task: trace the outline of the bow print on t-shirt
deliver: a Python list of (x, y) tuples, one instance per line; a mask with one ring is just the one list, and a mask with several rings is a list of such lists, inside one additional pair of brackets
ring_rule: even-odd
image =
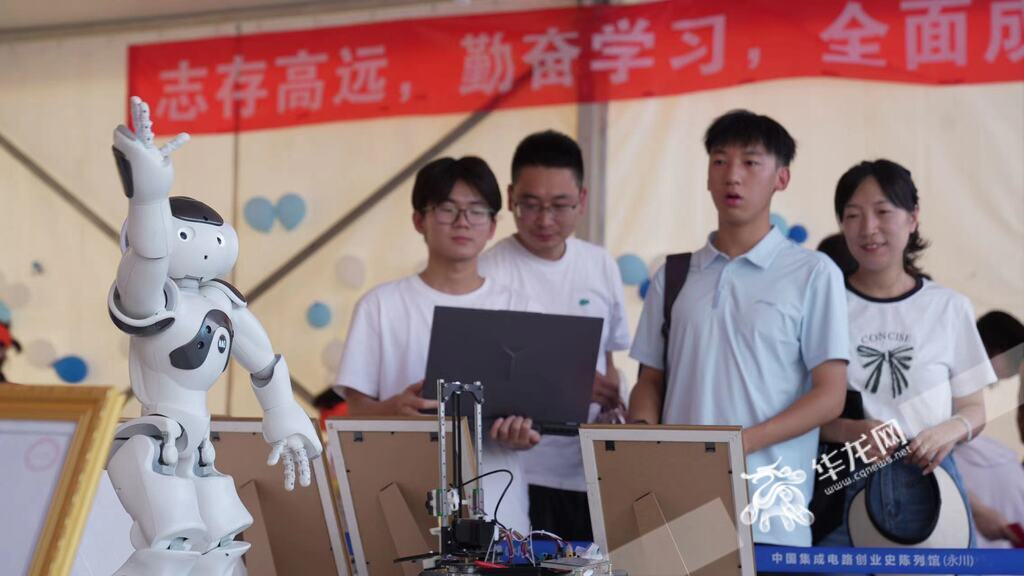
[(888, 366), (890, 374), (891, 389), (893, 398), (899, 396), (910, 386), (906, 373), (910, 371), (910, 366), (913, 359), (913, 346), (905, 345), (889, 350), (883, 351), (864, 345), (858, 345), (856, 349), (858, 355), (864, 368), (871, 371), (864, 387), (873, 394), (877, 393), (882, 377), (883, 367)]

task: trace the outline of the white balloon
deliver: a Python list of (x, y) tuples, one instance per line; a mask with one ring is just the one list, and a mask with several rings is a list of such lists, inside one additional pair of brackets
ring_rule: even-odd
[(332, 339), (323, 349), (321, 355), (322, 362), (329, 372), (334, 372), (338, 369), (344, 348), (344, 341), (337, 339)]
[(351, 255), (344, 255), (338, 259), (335, 265), (335, 269), (336, 277), (340, 284), (348, 288), (354, 289), (358, 289), (362, 287), (366, 280), (366, 264), (361, 258)]
[(31, 342), (25, 347), (25, 354), (30, 364), (37, 367), (44, 368), (49, 367), (57, 357), (55, 348), (52, 343), (46, 340), (39, 339)]
[(4, 300), (9, 307), (13, 309), (25, 306), (31, 299), (31, 293), (29, 288), (26, 284), (20, 283), (7, 285), (4, 294)]

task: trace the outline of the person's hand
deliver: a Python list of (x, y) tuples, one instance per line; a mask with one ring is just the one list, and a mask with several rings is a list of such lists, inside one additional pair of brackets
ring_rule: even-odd
[(744, 428), (741, 433), (742, 444), (744, 449), (744, 455), (750, 455), (762, 449), (761, 440), (756, 426), (754, 427)]
[(1016, 535), (1010, 527), (1008, 521), (995, 509), (972, 500), (972, 509), (974, 521), (979, 534), (992, 541), (1007, 540), (1017, 547), (1021, 546), (1021, 543)]
[(910, 461), (923, 469), (923, 474), (930, 474), (949, 455), (965, 431), (963, 424), (957, 420), (949, 420), (926, 429), (916, 436), (910, 443)]
[(181, 133), (158, 149), (155, 145), (148, 105), (135, 95), (131, 99), (132, 131), (123, 125), (118, 125), (114, 132), (114, 151), (126, 195), (135, 201), (150, 202), (165, 199), (169, 193), (173, 177), (173, 169), (169, 155), (186, 143), (190, 138), (187, 133)]
[(624, 406), (620, 406), (610, 410), (605, 410), (598, 414), (595, 421), (596, 423), (605, 424), (627, 424), (627, 412)]
[(540, 434), (532, 428), (532, 420), (519, 416), (511, 416), (503, 418), (498, 418), (494, 423), (490, 431), (490, 438), (504, 447), (515, 450), (525, 450), (531, 448), (540, 442)]
[(399, 394), (387, 400), (386, 403), (390, 404), (388, 411), (390, 413), (402, 416), (417, 416), (421, 415), (421, 411), (428, 410), (436, 410), (438, 407), (438, 401), (426, 399), (421, 397), (421, 393), (424, 383), (422, 380), (409, 386)]
[(873, 462), (877, 460), (884, 460), (889, 457), (900, 448), (898, 445), (891, 445), (885, 448), (877, 444), (875, 440), (874, 430), (885, 425), (885, 423), (877, 420), (869, 419), (850, 421), (850, 425), (853, 438), (852, 442), (864, 437), (860, 445), (867, 447), (864, 457), (864, 461), (869, 462)]
[(600, 404), (603, 411), (612, 410), (624, 406), (619, 391), (619, 383), (617, 377), (609, 377), (595, 370), (594, 383), (592, 397), (592, 401)]

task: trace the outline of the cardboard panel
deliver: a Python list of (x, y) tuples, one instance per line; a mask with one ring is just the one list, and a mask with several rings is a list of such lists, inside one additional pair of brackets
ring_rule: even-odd
[(614, 426), (588, 425), (581, 428), (581, 437), (595, 537), (609, 552), (613, 565), (637, 576), (693, 574), (701, 576), (754, 574), (749, 527), (739, 523), (737, 515), (746, 501), (746, 483), (738, 478), (744, 472), (740, 430), (734, 427), (686, 426)]
[[(330, 517), (325, 514), (315, 477), (311, 486), (306, 488), (297, 485), (294, 491), (289, 492), (284, 489), (283, 465), (271, 467), (266, 464), (269, 447), (258, 428), (251, 432), (235, 432), (215, 431), (229, 422), (214, 422), (211, 436), (217, 453), (216, 466), (220, 471), (233, 477), (236, 485), (242, 487), (241, 494), (251, 496), (253, 488), (258, 495), (259, 513), (264, 522), (263, 526), (253, 525), (241, 538), (253, 543), (253, 550), (260, 544), (258, 534), (266, 533), (276, 574), (302, 574), (306, 576), (335, 576), (348, 573), (339, 571), (332, 548), (328, 524), (338, 522), (332, 513)], [(245, 557), (248, 566), (257, 560), (250, 552)], [(250, 512), (258, 522), (257, 510), (249, 506)], [(249, 541), (249, 533), (254, 531), (253, 539)]]
[[(341, 455), (341, 462), (335, 462), (335, 470), (343, 464), (346, 481), (341, 482), (342, 488), (348, 487), (352, 510), (345, 510), (349, 532), (358, 535), (352, 538), (353, 546), (361, 545), (366, 564), (364, 573), (376, 576), (404, 576), (403, 567), (393, 562), (395, 558), (437, 550), (438, 538), (429, 531), (439, 526), (439, 521), (427, 513), (426, 502), (428, 493), (438, 487), (439, 475), (438, 442), (436, 420), (429, 418), (403, 419), (338, 419), (329, 421), (330, 440)], [(418, 551), (397, 547), (383, 502), (398, 507), (405, 504), (426, 547)], [(468, 427), (463, 420), (464, 439), (463, 476), (468, 480), (476, 475)], [(449, 483), (454, 481), (454, 453), (452, 449), (453, 436), (448, 433)], [(386, 490), (390, 496), (382, 501), (380, 494)], [(336, 430), (337, 426), (344, 426), (346, 430)], [(357, 551), (356, 556), (357, 572), (359, 555)], [(403, 544), (411, 539), (402, 537)]]
[(259, 491), (255, 481), (251, 480), (238, 489), (238, 493), (241, 500), (254, 519), (253, 525), (242, 534), (240, 539), (253, 545), (244, 557), (248, 576), (277, 576), (271, 543), (266, 528), (266, 520), (263, 514), (259, 498)]

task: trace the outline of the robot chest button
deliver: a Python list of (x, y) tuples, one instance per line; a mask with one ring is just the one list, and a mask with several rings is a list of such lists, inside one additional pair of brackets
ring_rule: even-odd
[(228, 340), (227, 336), (222, 334), (219, 338), (217, 342), (217, 348), (220, 353), (224, 353), (228, 348)]

